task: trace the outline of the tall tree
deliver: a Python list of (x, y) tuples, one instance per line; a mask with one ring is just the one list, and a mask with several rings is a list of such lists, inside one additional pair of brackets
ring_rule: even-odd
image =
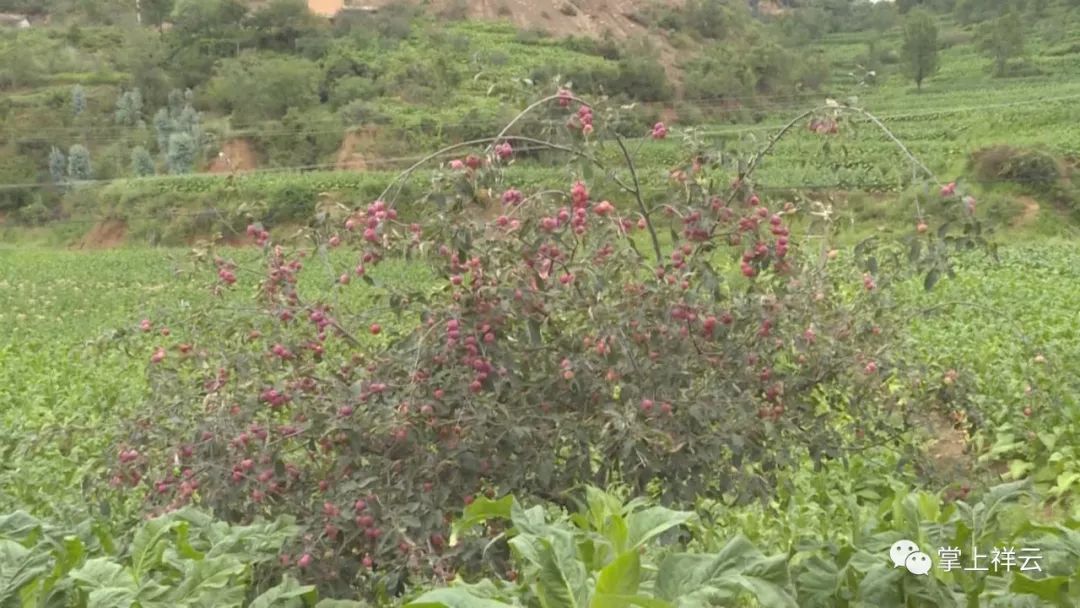
[(89, 152), (86, 147), (80, 144), (76, 144), (70, 147), (68, 155), (68, 176), (74, 180), (88, 180), (92, 178), (92, 170)]
[(86, 109), (87, 102), (85, 92), (82, 86), (76, 83), (72, 90), (72, 105), (74, 116), (80, 116)]
[(155, 172), (155, 168), (153, 159), (148, 151), (143, 146), (137, 146), (132, 150), (131, 159), (131, 171), (135, 176), (140, 177), (152, 176)]
[(938, 31), (932, 15), (924, 10), (916, 9), (909, 13), (905, 20), (904, 26), (903, 54), (907, 73), (915, 82), (921, 92), (922, 81), (938, 70)]
[(67, 160), (63, 152), (53, 145), (48, 158), (49, 170), (50, 176), (53, 182), (58, 184), (64, 182), (67, 170)]
[(1024, 26), (1017, 13), (1011, 10), (1000, 17), (984, 25), (980, 31), (980, 49), (994, 61), (994, 74), (999, 77), (1006, 74), (1009, 60), (1024, 55)]

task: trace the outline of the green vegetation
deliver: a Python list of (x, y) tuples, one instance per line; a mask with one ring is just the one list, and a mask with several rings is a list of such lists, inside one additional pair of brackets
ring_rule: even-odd
[[(0, 11), (24, 11), (36, 20), (29, 30), (0, 30), (0, 357), (0, 562), (0, 606), (519, 607), (1062, 607), (1080, 604), (1080, 343), (1077, 332), (1080, 123), (1079, 5), (1069, 1), (780, 2), (775, 14), (753, 2), (691, 0), (681, 9), (643, 2), (631, 16), (644, 37), (559, 38), (498, 23), (459, 20), (465, 4), (436, 16), (408, 4), (317, 19), (295, 0), (273, 0), (252, 11), (234, 0), (140, 0), (141, 16), (120, 0), (0, 1)], [(943, 570), (939, 547), (981, 554), (1025, 547), (1039, 550), (1042, 569)], [(935, 564), (927, 577), (893, 566), (889, 548), (902, 539), (918, 544)], [(489, 139), (533, 101), (567, 88), (593, 107), (559, 95), (530, 109), (500, 140)]]

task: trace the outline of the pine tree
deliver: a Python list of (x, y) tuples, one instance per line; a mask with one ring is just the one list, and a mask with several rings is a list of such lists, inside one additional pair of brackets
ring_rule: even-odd
[(54, 183), (62, 183), (66, 181), (67, 165), (67, 160), (63, 152), (58, 147), (52, 146), (48, 159), (50, 177)]
[(175, 132), (170, 136), (168, 146), (167, 161), (168, 169), (171, 174), (182, 174), (191, 172), (193, 168), (196, 156), (196, 146), (194, 140), (189, 133), (181, 132)]
[(154, 175), (156, 171), (153, 158), (147, 150), (141, 146), (137, 146), (132, 150), (131, 159), (131, 168), (132, 174), (138, 177), (145, 177)]
[(922, 82), (936, 71), (938, 67), (937, 57), (938, 49), (937, 37), (938, 33), (933, 16), (921, 9), (915, 9), (910, 12), (905, 21), (903, 29), (904, 34), (903, 51), (906, 72), (915, 82), (920, 91)]
[(77, 84), (72, 88), (72, 100), (73, 112), (75, 116), (81, 115), (86, 109), (86, 101), (85, 92), (82, 86)]
[(88, 180), (92, 178), (92, 170), (89, 152), (86, 147), (80, 144), (75, 144), (70, 147), (68, 154), (68, 177), (74, 180)]

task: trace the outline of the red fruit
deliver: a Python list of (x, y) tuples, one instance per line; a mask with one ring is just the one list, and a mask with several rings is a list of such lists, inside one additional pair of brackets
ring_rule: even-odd
[(378, 335), (381, 331), (381, 326), (376, 323), (372, 323), (369, 329), (371, 334), (374, 335)]
[(876, 373), (877, 369), (877, 364), (873, 361), (868, 362), (865, 367), (865, 372), (868, 374), (872, 374)]
[(170, 332), (169, 328), (165, 327), (160, 332), (162, 336), (169, 336), (171, 332)]
[(1023, 415), (1026, 417), (1030, 417), (1032, 414), (1032, 409), (1029, 405), (1029, 407), (1025, 407), (1023, 411)]
[(152, 330), (152, 325), (150, 319), (143, 319), (140, 324), (140, 329), (144, 332), (148, 332)]
[(434, 398), (438, 400), (442, 400), (445, 395), (445, 394), (444, 390), (440, 388), (441, 389), (436, 389), (434, 392)]
[(924, 233), (928, 230), (928, 226), (927, 224), (923, 222), (919, 222), (916, 227), (917, 232), (920, 233)]
[(366, 509), (367, 505), (366, 501), (362, 499), (357, 499), (354, 504), (354, 508), (358, 513)]
[(649, 399), (642, 399), (640, 404), (640, 408), (643, 412), (647, 413), (651, 412), (654, 405), (653, 401)]
[(466, 495), (464, 499), (464, 504), (466, 505), (470, 505), (474, 502), (474, 497), (471, 495)]
[(166, 351), (162, 348), (159, 347), (152, 355), (150, 359), (151, 363), (156, 364), (160, 362), (165, 359), (166, 355)]
[(362, 560), (362, 565), (366, 568), (371, 569), (374, 563), (372, 557), (366, 554)]
[(312, 557), (309, 553), (304, 553), (299, 559), (297, 563), (300, 568), (305, 569), (309, 567), (312, 561)]
[(666, 402), (662, 402), (660, 406), (660, 410), (662, 414), (666, 415), (670, 415), (672, 412), (672, 405)]

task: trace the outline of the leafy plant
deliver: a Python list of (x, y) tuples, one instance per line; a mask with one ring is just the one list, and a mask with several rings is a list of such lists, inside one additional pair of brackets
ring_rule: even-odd
[[(98, 522), (88, 521), (71, 530), (53, 527), (19, 511), (0, 518), (0, 606), (83, 606), (90, 608), (193, 606), (280, 606), (316, 605), (317, 595), (313, 587), (298, 585), (288, 578), (251, 600), (256, 585), (255, 570), (260, 564), (276, 558), (283, 543), (297, 531), (287, 517), (272, 523), (257, 522), (244, 526), (231, 526), (193, 509), (185, 509), (145, 522), (136, 528), (129, 543), (124, 547)], [(343, 606), (356, 603), (317, 604)]]
[(691, 512), (675, 511), (659, 506), (648, 506), (640, 498), (624, 504), (618, 497), (587, 486), (584, 506), (572, 515), (549, 516), (541, 505), (526, 509), (510, 496), (497, 500), (481, 498), (465, 509), (462, 519), (455, 523), (456, 535), (476, 526), (508, 521), (510, 526), (499, 538), (506, 538), (515, 559), (515, 568), (509, 575), (516, 585), (490, 579), (474, 584), (459, 584), (425, 593), (408, 603), (405, 607), (532, 605), (553, 608), (584, 606), (628, 607), (703, 606), (734, 602), (747, 596), (766, 606), (796, 607), (785, 555), (766, 557), (741, 536), (734, 538), (715, 555), (657, 551), (656, 540), (669, 535), (695, 517)]

